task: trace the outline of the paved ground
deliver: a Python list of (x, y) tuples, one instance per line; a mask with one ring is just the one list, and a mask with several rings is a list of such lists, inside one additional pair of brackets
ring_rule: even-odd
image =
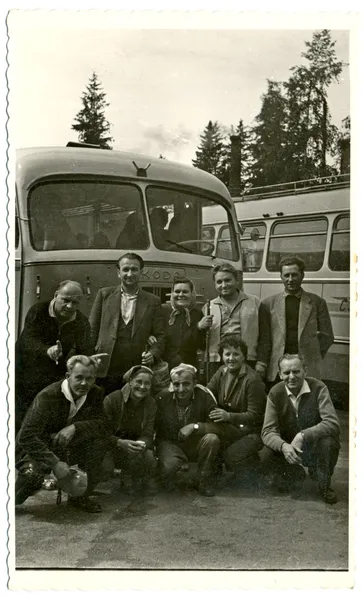
[(339, 497), (339, 503), (332, 506), (324, 504), (318, 496), (316, 484), (308, 478), (304, 484), (302, 498), (293, 500), (289, 495), (274, 495), (257, 484), (253, 485), (227, 483), (213, 498), (203, 498), (189, 488), (178, 494), (161, 493), (145, 500), (133, 501), (118, 489), (118, 480), (114, 479), (101, 483), (97, 490), (98, 498), (104, 509), (101, 514), (91, 515), (68, 508), (65, 502), (57, 507), (55, 491), (41, 491), (16, 510), (16, 564), (17, 568), (62, 567), (68, 568), (151, 569), (301, 569), (347, 570), (348, 566), (348, 414), (340, 411), (339, 415), (343, 427), (342, 448), (332, 483)]

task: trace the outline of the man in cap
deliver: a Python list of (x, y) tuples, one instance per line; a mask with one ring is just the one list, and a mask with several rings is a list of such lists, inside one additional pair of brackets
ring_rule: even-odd
[[(108, 353), (109, 359), (102, 366), (99, 372), (100, 382), (106, 395), (121, 388), (124, 382), (123, 376), (133, 365), (140, 364), (151, 367), (156, 359), (160, 358), (164, 349), (165, 340), (164, 321), (160, 299), (156, 296), (139, 288), (139, 283), (144, 263), (142, 258), (134, 253), (125, 253), (117, 262), (117, 273), (122, 286), (103, 288), (99, 290), (90, 313), (90, 320), (93, 342), (99, 353)], [(154, 336), (156, 340), (151, 347), (146, 350), (149, 336)]]
[(76, 508), (90, 512), (100, 512), (102, 508), (88, 497), (100, 479), (102, 461), (107, 450), (107, 439), (109, 429), (103, 415), (103, 394), (101, 389), (94, 384), (98, 365), (97, 359), (77, 354), (68, 360), (66, 378), (48, 386), (37, 395), (26, 415), (16, 440), (16, 466), (18, 473), (15, 488), (15, 505), (21, 504), (31, 495), (40, 490), (45, 475), (53, 472), (61, 488), (63, 481), (69, 484), (70, 474), (70, 465), (76, 464), (87, 472), (88, 480), (87, 488), (82, 496), (69, 499), (69, 503)]
[(302, 356), (286, 354), (279, 359), (278, 368), (282, 381), (274, 386), (269, 393), (262, 432), (262, 439), (264, 446), (260, 453), (263, 470), (272, 469), (279, 487), (288, 489), (305, 478), (305, 472), (302, 465), (307, 466), (311, 477), (318, 482), (320, 495), (326, 503), (334, 504), (337, 500), (336, 495), (330, 486), (331, 478), (338, 458), (339, 448), (340, 425), (326, 385), (321, 381), (312, 377), (306, 377), (306, 366)]
[(220, 443), (219, 437), (213, 433), (208, 433), (207, 428), (210, 413), (216, 406), (216, 401), (211, 392), (196, 382), (196, 368), (190, 365), (181, 364), (170, 371), (171, 387), (161, 392), (157, 398), (156, 433), (157, 454), (159, 461), (161, 480), (167, 488), (175, 488), (177, 471), (187, 465), (189, 460), (198, 460), (199, 482), (198, 489), (200, 494), (207, 496), (214, 496), (212, 477), (215, 459), (219, 451)]
[(47, 386), (63, 378), (66, 370), (67, 359), (73, 354), (91, 355), (93, 351), (90, 326), (87, 317), (82, 313), (78, 309), (83, 293), (81, 285), (75, 281), (65, 280), (60, 283), (51, 301), (40, 302), (32, 306), (27, 313), (23, 330), (16, 344), (15, 400), (16, 432), (18, 431), (27, 410), (38, 393)]

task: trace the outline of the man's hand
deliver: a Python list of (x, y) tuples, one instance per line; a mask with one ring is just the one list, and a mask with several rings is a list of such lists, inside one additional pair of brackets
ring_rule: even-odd
[(146, 447), (139, 443), (141, 442), (125, 439), (118, 439), (117, 442), (117, 447), (123, 450), (129, 454), (137, 454), (143, 452), (144, 452), (145, 448)]
[(294, 449), (300, 453), (301, 451), (302, 453), (304, 438), (301, 432), (299, 432), (299, 434), (298, 432), (292, 441), (291, 440), (291, 445)]
[(148, 343), (147, 341), (149, 347), (150, 347), (155, 344), (157, 343), (157, 338), (155, 336), (151, 335), (150, 337), (149, 335), (148, 341)]
[(53, 472), (57, 480), (62, 479), (68, 476), (70, 472), (70, 468), (69, 468), (68, 464), (62, 461), (58, 461), (54, 467), (53, 468)]
[(206, 315), (208, 316), (204, 316), (198, 323), (197, 326), (199, 330), (203, 330), (211, 328), (213, 323), (213, 316), (211, 315)]
[(230, 421), (230, 413), (220, 408), (215, 408), (209, 413), (209, 417), (212, 421), (217, 422), (226, 422)]
[(67, 446), (72, 439), (75, 433), (76, 429), (74, 424), (67, 426), (61, 430), (55, 435), (54, 440), (54, 444), (57, 444), (61, 446)]
[(287, 462), (291, 464), (297, 464), (301, 465), (302, 463), (301, 457), (299, 455), (302, 451), (303, 450), (295, 449), (291, 444), (285, 443), (284, 443), (282, 447), (282, 452)]
[(150, 367), (153, 363), (154, 362), (154, 358), (153, 354), (149, 351), (145, 352), (143, 352), (142, 357), (141, 363), (142, 365)]
[(263, 378), (265, 377), (266, 367), (258, 363), (255, 366), (255, 371)]
[(62, 349), (59, 343), (58, 343), (48, 348), (47, 353), (50, 359), (54, 361), (55, 362), (57, 362), (62, 355)]
[(194, 424), (192, 423), (193, 424), (188, 424), (181, 428), (178, 435), (178, 438), (183, 441), (184, 440), (188, 438), (194, 431)]

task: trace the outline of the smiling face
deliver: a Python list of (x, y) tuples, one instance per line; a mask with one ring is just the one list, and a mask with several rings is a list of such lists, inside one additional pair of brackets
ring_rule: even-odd
[(301, 361), (297, 357), (292, 359), (283, 359), (280, 364), (280, 371), (279, 373), (281, 378), (289, 390), (296, 396), (303, 384), (306, 374), (306, 370), (303, 365)]
[(66, 376), (68, 380), (69, 386), (73, 397), (76, 399), (88, 393), (93, 385), (95, 381), (96, 375), (96, 371), (94, 365), (85, 366), (81, 363), (76, 363), (70, 372), (67, 372)]
[(171, 379), (175, 395), (177, 399), (182, 402), (187, 403), (192, 399), (195, 383), (195, 381), (192, 373), (188, 372), (179, 372), (181, 373), (175, 374), (171, 377)]
[(178, 307), (184, 308), (190, 304), (192, 297), (192, 292), (190, 287), (188, 283), (176, 283), (173, 288), (171, 295), (175, 305)]
[(118, 272), (118, 276), (121, 281), (122, 288), (127, 292), (131, 293), (135, 292), (138, 288), (139, 281), (141, 276), (141, 267), (139, 262), (137, 259), (123, 258), (119, 264)]
[(222, 358), (223, 362), (227, 367), (230, 372), (238, 372), (245, 361), (245, 357), (240, 347), (227, 346), (227, 347), (223, 349)]
[(304, 277), (304, 273), (302, 273), (297, 264), (282, 266), (281, 278), (285, 289), (288, 294), (295, 294), (301, 289), (301, 285)]
[(56, 315), (58, 319), (70, 319), (75, 313), (80, 303), (82, 296), (82, 290), (79, 286), (74, 283), (68, 283), (60, 289), (55, 292), (55, 296), (54, 309)]
[(215, 274), (214, 282), (216, 290), (220, 297), (228, 298), (233, 297), (237, 292), (237, 280), (231, 272), (227, 271), (220, 271)]
[(131, 379), (129, 383), (131, 392), (131, 398), (137, 401), (141, 401), (150, 395), (151, 387), (151, 375), (146, 372), (138, 372), (136, 376)]

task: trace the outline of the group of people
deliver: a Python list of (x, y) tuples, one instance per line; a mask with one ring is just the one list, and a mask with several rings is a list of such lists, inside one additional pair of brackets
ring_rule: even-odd
[[(324, 502), (333, 503), (338, 500), (330, 485), (340, 446), (340, 425), (327, 388), (320, 378), (320, 363), (333, 341), (331, 321), (325, 300), (302, 289), (304, 265), (299, 257), (287, 257), (280, 264), (284, 292), (262, 300), (239, 289), (237, 271), (228, 263), (220, 263), (212, 269), (217, 296), (201, 309), (196, 306), (195, 286), (191, 280), (180, 276), (173, 281), (170, 302), (162, 305), (158, 297), (139, 287), (144, 260), (130, 251), (119, 258), (116, 270), (121, 285), (99, 289), (88, 320), (78, 308), (83, 294), (81, 285), (74, 281), (61, 281), (52, 301), (38, 303), (29, 310), (22, 333), (16, 345), (16, 478), (15, 503), (20, 504), (42, 487), (45, 476), (52, 472), (60, 488), (69, 489), (73, 465), (77, 464), (88, 475), (82, 494), (69, 495), (68, 501), (74, 508), (98, 513), (102, 507), (89, 497), (104, 474), (105, 456), (110, 456), (120, 473), (120, 484), (128, 493), (139, 494), (156, 491), (157, 485), (169, 490), (177, 489), (181, 472), (186, 471), (191, 460), (198, 463), (197, 489), (203, 496), (214, 496), (217, 482), (225, 469), (238, 478), (248, 472), (265, 478), (280, 489), (295, 489), (306, 476), (305, 466), (317, 483)], [(200, 349), (208, 357), (210, 378), (199, 382), (198, 357)], [(161, 361), (168, 364), (169, 379), (162, 388), (156, 384), (156, 370)]]

